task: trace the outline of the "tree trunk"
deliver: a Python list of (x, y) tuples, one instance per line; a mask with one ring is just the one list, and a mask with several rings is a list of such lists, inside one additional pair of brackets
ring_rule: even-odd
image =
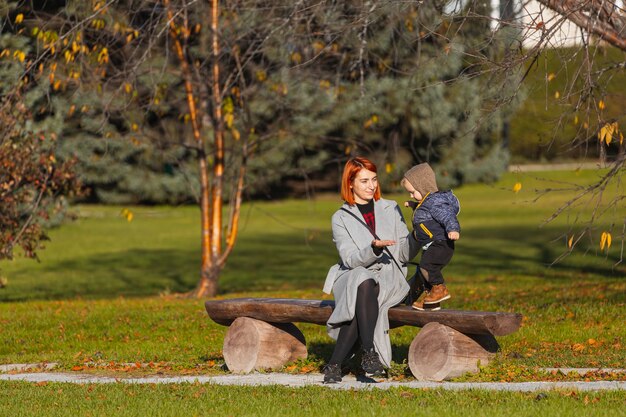
[(193, 291), (189, 293), (189, 296), (193, 298), (211, 298), (216, 296), (218, 291), (218, 279), (222, 268), (216, 267), (209, 264), (207, 268), (202, 267), (201, 272), (201, 278), (196, 287)]
[(247, 373), (253, 370), (276, 369), (280, 368), (287, 363), (300, 359), (307, 359), (307, 350), (304, 336), (296, 326), (291, 323), (274, 324), (246, 317), (240, 317), (232, 323), (224, 340), (223, 355), (229, 370), (235, 373)]
[[(201, 119), (198, 115), (195, 93), (192, 81), (192, 72), (188, 63), (185, 45), (181, 42), (175, 22), (174, 15), (170, 7), (169, 0), (164, 0), (167, 10), (170, 27), (170, 35), (174, 42), (174, 49), (180, 62), (183, 76), (188, 109), (191, 121), (193, 134), (197, 149), (198, 167), (200, 175), (200, 188), (201, 240), (201, 277), (195, 290), (189, 294), (194, 297), (214, 297), (217, 293), (217, 280), (222, 267), (218, 265), (219, 245), (214, 249), (212, 245), (214, 230), (217, 230), (218, 243), (221, 238), (221, 186), (220, 184), (219, 204), (216, 208), (219, 212), (219, 223), (217, 229), (212, 228), (212, 218), (213, 202), (209, 176), (204, 137), (201, 132)], [(183, 34), (189, 32), (185, 22)]]
[(478, 372), (478, 363), (483, 366), (489, 363), (491, 358), (499, 348), (495, 338), (491, 335), (481, 335), (477, 337), (471, 337), (439, 323), (432, 322), (425, 325), (411, 343), (408, 356), (409, 367), (414, 376), (419, 380), (440, 381), (457, 377), (469, 372)]

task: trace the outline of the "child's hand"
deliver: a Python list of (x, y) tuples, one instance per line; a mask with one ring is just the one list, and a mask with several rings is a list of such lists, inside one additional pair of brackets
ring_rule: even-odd
[(404, 204), (405, 207), (409, 207), (414, 210), (417, 206), (417, 202), (415, 201), (405, 201)]
[(448, 233), (448, 238), (451, 240), (455, 241), (459, 239), (460, 237), (460, 233), (455, 231), (452, 231)]

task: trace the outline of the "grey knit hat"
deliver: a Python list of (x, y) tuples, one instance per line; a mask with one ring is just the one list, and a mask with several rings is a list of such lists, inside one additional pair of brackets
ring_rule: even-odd
[(404, 174), (404, 178), (424, 197), (429, 193), (438, 191), (438, 189), (434, 172), (428, 163), (422, 163), (414, 166)]

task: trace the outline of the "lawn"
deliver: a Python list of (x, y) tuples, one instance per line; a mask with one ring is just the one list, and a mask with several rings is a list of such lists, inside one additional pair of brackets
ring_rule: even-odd
[[(51, 231), (51, 240), (37, 262), (21, 258), (0, 265), (8, 286), (0, 291), (0, 363), (57, 362), (60, 369), (113, 374), (223, 374), (221, 350), (225, 328), (208, 320), (201, 301), (176, 296), (193, 288), (198, 276), (199, 248), (199, 215), (195, 207), (128, 207), (135, 215), (130, 223), (120, 213), (123, 207), (81, 206), (73, 208), (77, 219)], [(446, 305), (450, 308), (518, 312), (524, 315), (523, 327), (514, 335), (498, 338), (502, 349), (494, 362), (475, 375), (462, 379), (486, 381), (514, 381), (575, 378), (541, 371), (541, 367), (622, 367), (626, 361), (625, 336), (626, 266), (620, 262), (623, 204), (594, 225), (591, 236), (580, 241), (571, 254), (555, 265), (550, 264), (567, 249), (567, 238), (573, 232), (570, 222), (578, 212), (586, 215), (592, 209), (583, 204), (550, 224), (539, 226), (560, 205), (577, 192), (572, 190), (551, 193), (537, 200), (536, 189), (570, 187), (566, 183), (589, 184), (601, 174), (595, 170), (578, 172), (508, 173), (498, 184), (466, 186), (455, 191), (462, 204), (460, 219), (462, 230), (455, 257), (445, 272), (453, 298)], [(249, 413), (266, 415), (294, 395), (306, 402), (349, 403), (356, 413), (366, 404), (375, 404), (376, 413), (414, 412), (420, 403), (428, 416), (445, 404), (455, 414), (455, 401), (489, 402), (493, 412), (526, 415), (544, 405), (550, 414), (564, 415), (581, 404), (584, 393), (573, 399), (560, 393), (548, 394), (548, 401), (535, 401), (536, 394), (447, 393), (443, 392), (339, 393), (322, 389), (182, 387), (92, 387), (93, 394), (84, 387), (51, 384), (41, 387), (25, 383), (1, 383), (2, 395), (8, 398), (28, 398), (45, 409), (56, 393), (62, 394), (49, 409), (52, 416), (64, 414), (56, 409), (69, 402), (77, 414), (85, 414), (72, 399), (90, 397), (95, 415), (118, 414), (115, 407), (129, 400), (129, 416), (173, 398), (184, 399), (185, 414), (204, 414), (203, 403), (221, 398), (250, 397)], [(337, 258), (330, 231), (330, 216), (340, 203), (337, 196), (320, 196), (313, 200), (246, 203), (243, 208), (241, 234), (220, 282), (220, 298), (247, 296), (322, 298), (321, 288), (327, 269)], [(333, 345), (321, 326), (301, 325), (309, 351), (309, 359), (286, 367), (285, 372), (317, 372), (330, 355)], [(405, 360), (409, 344), (419, 329), (406, 327), (391, 331), (395, 363), (391, 373), (395, 379), (407, 378)], [(625, 401), (622, 393), (590, 395), (585, 402), (603, 404), (602, 412), (613, 416), (614, 404)], [(599, 241), (602, 231), (611, 231), (614, 243), (607, 251), (600, 252)], [(17, 405), (0, 400), (0, 415), (14, 415)], [(224, 404), (223, 414), (235, 414), (249, 403)], [(624, 194), (622, 187), (605, 191), (604, 199)], [(625, 375), (596, 375), (588, 378), (623, 379)], [(273, 399), (264, 409), (261, 401), (266, 395)], [(511, 189), (516, 182), (523, 184), (520, 193)], [(326, 414), (336, 414), (340, 408), (328, 407)], [(161, 415), (176, 414), (168, 405)], [(405, 196), (385, 196), (401, 202)]]
[(624, 394), (617, 392), (596, 392), (554, 391), (547, 393), (498, 393), (476, 390), (459, 391), (399, 389), (363, 391), (338, 391), (324, 387), (291, 388), (279, 386), (251, 388), (197, 384), (143, 385), (93, 385), (0, 383), (0, 414), (25, 417), (32, 416), (138, 416), (254, 415), (263, 416), (407, 416), (411, 415), (430, 416), (572, 416), (623, 416)]

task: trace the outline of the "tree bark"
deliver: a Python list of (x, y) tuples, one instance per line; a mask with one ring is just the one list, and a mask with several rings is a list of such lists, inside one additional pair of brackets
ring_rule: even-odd
[(414, 376), (419, 380), (441, 381), (458, 377), (469, 372), (478, 372), (479, 362), (481, 366), (487, 365), (499, 347), (493, 336), (482, 335), (476, 338), (471, 337), (442, 324), (433, 322), (425, 325), (411, 343), (408, 356), (409, 367)]
[(229, 370), (235, 373), (247, 373), (253, 370), (276, 369), (283, 367), (287, 363), (300, 359), (307, 359), (307, 350), (304, 336), (296, 326), (291, 323), (273, 324), (241, 316), (232, 323), (225, 338), (223, 348), (223, 355)]
[(201, 298), (214, 297), (218, 292), (219, 286), (218, 281), (222, 268), (209, 264), (205, 270), (203, 264), (203, 269), (201, 269), (201, 277), (196, 287), (193, 291), (188, 294), (189, 297), (194, 298)]
[[(218, 256), (213, 255), (211, 242), (212, 236), (211, 211), (211, 193), (204, 139), (201, 133), (201, 119), (198, 115), (192, 79), (192, 72), (188, 64), (185, 48), (178, 34), (169, 0), (164, 0), (170, 24), (170, 35), (174, 42), (174, 49), (181, 64), (187, 103), (197, 154), (200, 177), (200, 201), (201, 227), (201, 276), (196, 289), (189, 294), (197, 298), (212, 297), (217, 294), (217, 279), (222, 268), (217, 269), (215, 260)], [(185, 22), (183, 36), (189, 32)], [(222, 229), (220, 224), (218, 231)], [(218, 210), (221, 212), (221, 205)]]
[(213, 71), (212, 88), (213, 125), (214, 145), (213, 177), (211, 187), (211, 250), (212, 262), (216, 263), (221, 254), (222, 226), (222, 210), (224, 163), (224, 127), (222, 113), (222, 101), (220, 83), (220, 79), (219, 56), (220, 52), (218, 27), (219, 19), (219, 4), (218, 0), (212, 0), (211, 12), (212, 46), (212, 67)]

